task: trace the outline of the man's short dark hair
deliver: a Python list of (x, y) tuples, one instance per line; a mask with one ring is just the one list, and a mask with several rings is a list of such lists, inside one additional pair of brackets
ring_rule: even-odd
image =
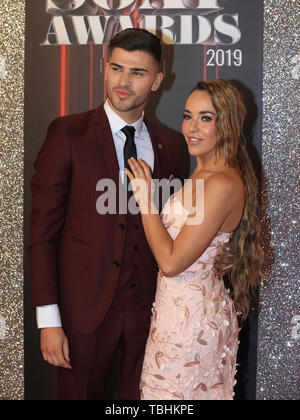
[(130, 28), (122, 31), (117, 34), (111, 39), (109, 45), (110, 50), (111, 54), (114, 48), (119, 48), (123, 49), (127, 51), (143, 51), (148, 53), (152, 55), (160, 66), (161, 58), (161, 42), (155, 35), (148, 31), (144, 29), (134, 29)]

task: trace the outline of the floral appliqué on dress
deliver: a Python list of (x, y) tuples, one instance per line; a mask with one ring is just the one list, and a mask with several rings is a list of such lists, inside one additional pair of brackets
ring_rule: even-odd
[[(153, 306), (153, 312), (149, 337), (147, 343), (140, 387), (141, 391), (141, 399), (150, 400), (232, 400), (234, 396), (234, 391), (239, 330), (237, 316), (232, 299), (222, 280), (216, 278), (212, 270), (218, 251), (230, 240), (231, 234), (219, 232), (201, 257), (180, 275), (170, 278), (159, 272), (158, 276), (156, 297)], [(173, 195), (166, 204), (161, 214), (162, 220), (172, 239), (176, 238), (186, 221), (188, 214), (180, 200)]]

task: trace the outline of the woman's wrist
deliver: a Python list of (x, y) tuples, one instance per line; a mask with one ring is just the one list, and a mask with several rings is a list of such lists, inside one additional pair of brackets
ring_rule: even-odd
[(146, 199), (142, 199), (139, 204), (141, 214), (158, 214), (157, 206), (156, 205), (153, 199), (151, 200)]

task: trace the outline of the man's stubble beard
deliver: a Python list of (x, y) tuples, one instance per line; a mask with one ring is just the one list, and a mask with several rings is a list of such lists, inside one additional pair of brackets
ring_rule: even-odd
[(107, 96), (110, 102), (115, 109), (120, 112), (130, 112), (136, 110), (146, 104), (150, 96), (150, 93), (146, 96), (143, 98), (133, 98), (133, 101), (129, 103), (126, 103), (126, 100), (122, 101), (123, 100), (119, 99), (115, 101), (111, 92), (108, 88), (107, 91)]

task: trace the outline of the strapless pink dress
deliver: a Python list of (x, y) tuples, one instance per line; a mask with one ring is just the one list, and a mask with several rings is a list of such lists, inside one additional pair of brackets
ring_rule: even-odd
[[(148, 400), (232, 400), (234, 396), (234, 391), (239, 330), (237, 316), (232, 299), (222, 280), (216, 278), (212, 270), (218, 251), (230, 240), (231, 234), (219, 232), (201, 257), (181, 274), (171, 278), (164, 276), (160, 271), (158, 275), (156, 297), (153, 305), (151, 326), (146, 348), (140, 387), (141, 391), (141, 399)], [(162, 220), (170, 235), (174, 240), (184, 225), (188, 215), (181, 202), (176, 196), (172, 196), (165, 206), (161, 214)]]

